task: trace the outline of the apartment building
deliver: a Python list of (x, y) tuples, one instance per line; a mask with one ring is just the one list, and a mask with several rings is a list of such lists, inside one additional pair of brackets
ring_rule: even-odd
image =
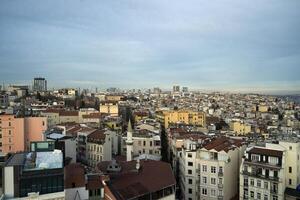
[(106, 113), (111, 115), (112, 116), (118, 116), (119, 114), (119, 109), (118, 102), (116, 101), (104, 101), (100, 102), (100, 109), (99, 107), (100, 113)]
[(79, 112), (77, 111), (68, 111), (60, 109), (48, 109), (46, 110), (41, 112), (41, 116), (47, 117), (48, 127), (52, 127), (59, 124), (64, 123), (72, 122), (77, 123), (79, 123)]
[(190, 140), (189, 139), (184, 141), (184, 145), (181, 152), (179, 160), (179, 183), (181, 190), (181, 195), (183, 199), (192, 200), (211, 200), (215, 199), (218, 200), (222, 199), (227, 200), (234, 198), (238, 194), (239, 178), (238, 174), (243, 152), (246, 147), (246, 143), (240, 139), (234, 139), (226, 137), (220, 137), (212, 138), (206, 137), (208, 138), (198, 139), (198, 141)]
[(270, 200), (299, 199), (300, 193), (297, 189), (300, 183), (299, 181), (300, 175), (299, 169), (300, 163), (299, 157), (300, 149), (300, 143), (296, 141), (281, 141), (277, 143), (267, 143), (264, 147), (256, 146), (247, 149), (240, 169), (240, 199), (257, 199)]
[(243, 122), (241, 121), (234, 121), (230, 123), (230, 129), (237, 135), (245, 135), (251, 132), (251, 125)]
[[(160, 160), (161, 158), (161, 140), (159, 135), (156, 135), (148, 131), (135, 131), (133, 134), (132, 138), (133, 144), (132, 143), (133, 158), (138, 158), (139, 156), (146, 157), (149, 159)], [(126, 148), (126, 141), (127, 137), (123, 137), (122, 148), (123, 153), (125, 156)]]
[(87, 136), (87, 153), (88, 165), (92, 167), (96, 167), (97, 163), (103, 161), (110, 161), (112, 158), (112, 154), (116, 155), (118, 152), (118, 144), (117, 135), (115, 132), (111, 131), (100, 130), (96, 130)]
[(206, 123), (206, 116), (204, 112), (193, 111), (189, 110), (166, 110), (168, 111), (163, 111), (158, 114), (158, 119), (160, 119), (163, 124), (164, 124), (165, 128), (169, 128), (169, 125), (172, 124), (180, 122), (185, 124), (197, 126), (205, 127)]
[(13, 115), (3, 114), (0, 117), (0, 151), (5, 153), (12, 152), (16, 152), (28, 150), (30, 149), (30, 142), (35, 141), (40, 141), (44, 140), (44, 133), (47, 128), (47, 121), (45, 117), (32, 117), (18, 118)]

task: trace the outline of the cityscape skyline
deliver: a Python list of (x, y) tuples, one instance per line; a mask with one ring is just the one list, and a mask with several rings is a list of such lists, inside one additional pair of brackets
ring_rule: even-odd
[(175, 84), (186, 86), (195, 89), (224, 91), (296, 94), (300, 92), (299, 67), (300, 61), (299, 18), (300, 2), (296, 1), (270, 3), (266, 1), (240, 2), (230, 0), (223, 2), (209, 2), (197, 1), (187, 2), (174, 1), (171, 6), (168, 2), (155, 1), (145, 2), (130, 1), (126, 3), (106, 1), (46, 1), (42, 3), (33, 0), (28, 2), (20, 1), (0, 1), (0, 26), (2, 27), (0, 41), (0, 81), (9, 84), (31, 84), (32, 77), (39, 76), (46, 77), (49, 82), (49, 88), (68, 87), (78, 87), (87, 88), (92, 87), (145, 88), (155, 87), (168, 88)]

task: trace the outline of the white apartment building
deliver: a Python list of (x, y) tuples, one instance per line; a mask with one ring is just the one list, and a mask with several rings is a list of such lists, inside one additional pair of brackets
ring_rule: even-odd
[(179, 183), (181, 190), (182, 198), (188, 200), (229, 200), (238, 194), (239, 178), (239, 168), (242, 158), (243, 152), (246, 147), (246, 143), (242, 140), (225, 137), (221, 137), (211, 138), (207, 137), (206, 139), (201, 139), (197, 141), (185, 140), (179, 161), (179, 176), (180, 178)]
[(268, 143), (263, 147), (257, 147), (257, 146), (247, 149), (240, 169), (240, 199), (258, 199), (269, 200), (298, 199), (300, 198), (300, 192), (295, 189), (299, 186), (300, 173), (299, 168), (300, 162), (299, 158), (300, 150), (300, 143), (296, 141), (293, 142), (281, 141), (277, 143)]
[(111, 131), (99, 130), (97, 130), (87, 136), (87, 154), (86, 156), (88, 160), (88, 165), (92, 167), (96, 167), (97, 163), (103, 161), (110, 161), (112, 158), (112, 154), (116, 154), (118, 151), (117, 139), (117, 135), (115, 132)]

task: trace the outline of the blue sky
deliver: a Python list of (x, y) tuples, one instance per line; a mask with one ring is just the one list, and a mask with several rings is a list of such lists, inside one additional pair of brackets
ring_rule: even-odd
[(135, 88), (159, 86), (163, 88), (170, 88), (174, 83), (200, 89), (240, 91), (281, 91), (300, 92), (300, 0), (253, 0), (249, 1), (231, 0), (191, 0), (187, 1), (177, 0), (45, 0), (1, 0), (0, 7), (0, 81), (8, 83), (30, 83), (34, 76), (47, 77), (50, 87), (70, 86), (79, 87), (107, 87), (112, 86), (124, 88)]

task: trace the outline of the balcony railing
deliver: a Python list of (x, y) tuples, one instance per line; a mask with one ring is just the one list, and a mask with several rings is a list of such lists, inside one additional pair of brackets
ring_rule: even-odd
[(218, 195), (218, 200), (223, 200), (223, 195)]
[(267, 176), (255, 171), (249, 172), (244, 170), (242, 173), (244, 175), (255, 177), (263, 179), (271, 180), (277, 182), (281, 181), (280, 180), (279, 177), (277, 177)]
[(223, 184), (218, 184), (218, 188), (223, 188)]
[(218, 174), (218, 176), (223, 176), (223, 171), (219, 171)]

